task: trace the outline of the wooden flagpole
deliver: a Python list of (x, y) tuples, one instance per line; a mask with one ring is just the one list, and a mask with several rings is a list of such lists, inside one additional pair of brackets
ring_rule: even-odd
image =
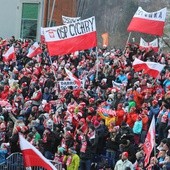
[(126, 47), (130, 39), (131, 35), (132, 32), (130, 32), (128, 36), (128, 38), (126, 42), (125, 47), (123, 53), (124, 55), (126, 51)]
[[(54, 69), (52, 68), (53, 73), (56, 81), (57, 81), (57, 79)], [(52, 65), (52, 61), (50, 56), (48, 56), (50, 61), (51, 67)], [(43, 55), (47, 58), (47, 56), (43, 51)]]
[(96, 64), (97, 62), (96, 71), (96, 80), (98, 80), (98, 74), (99, 65), (98, 61), (99, 63), (98, 56), (98, 48), (96, 46)]

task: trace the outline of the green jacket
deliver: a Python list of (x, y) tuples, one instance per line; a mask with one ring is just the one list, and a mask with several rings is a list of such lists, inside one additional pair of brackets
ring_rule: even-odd
[(79, 166), (80, 160), (79, 156), (76, 154), (72, 154), (72, 157), (70, 165), (67, 165), (67, 170), (78, 170)]

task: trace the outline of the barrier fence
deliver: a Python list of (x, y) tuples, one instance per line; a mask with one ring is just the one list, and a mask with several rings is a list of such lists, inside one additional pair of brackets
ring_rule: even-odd
[[(25, 168), (24, 165), (23, 161), (23, 157), (21, 153), (14, 153), (12, 154), (6, 158), (6, 162), (0, 164), (0, 170), (46, 170), (45, 168), (39, 167), (35, 167)], [(62, 164), (58, 162), (52, 161), (51, 162), (56, 168), (58, 170), (62, 170)]]

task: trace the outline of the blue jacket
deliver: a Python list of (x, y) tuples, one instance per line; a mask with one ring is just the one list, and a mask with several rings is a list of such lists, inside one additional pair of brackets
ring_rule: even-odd
[(140, 134), (142, 130), (143, 125), (142, 120), (137, 120), (134, 124), (133, 129), (133, 133), (136, 134)]

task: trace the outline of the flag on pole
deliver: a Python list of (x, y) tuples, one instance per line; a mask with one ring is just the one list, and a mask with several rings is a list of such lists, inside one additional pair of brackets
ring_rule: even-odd
[(103, 42), (103, 47), (107, 47), (109, 43), (109, 34), (108, 33), (104, 33), (101, 35)]
[(42, 49), (41, 48), (37, 42), (36, 42), (29, 48), (28, 52), (27, 57), (32, 58), (37, 55), (42, 53)]
[(81, 87), (81, 82), (77, 77), (73, 75), (73, 73), (68, 70), (69, 69), (65, 68), (65, 71), (71, 81), (72, 80), (74, 83), (75, 81), (75, 85), (76, 83), (79, 88)]
[(155, 78), (156, 78), (158, 77), (160, 73), (163, 69), (165, 66), (165, 65), (154, 62), (145, 62), (136, 58), (135, 59), (133, 63), (133, 67), (136, 72), (141, 71), (143, 70), (145, 74), (147, 74)]
[(150, 42), (146, 42), (143, 38), (140, 38), (140, 43), (139, 48), (142, 49), (149, 50), (147, 49), (151, 48), (156, 52), (158, 52), (159, 47), (158, 44), (158, 39), (157, 38), (154, 40)]
[(8, 62), (12, 60), (16, 60), (16, 58), (15, 51), (13, 46), (12, 46), (1, 56), (3, 56), (3, 60), (4, 62)]
[(55, 27), (48, 27), (43, 29), (44, 31), (45, 40), (50, 56), (59, 55), (69, 54), (74, 52), (77, 51), (88, 49), (95, 47), (96, 47), (97, 43), (97, 35), (96, 30), (95, 17), (92, 17), (87, 19), (79, 21), (75, 23), (69, 24), (64, 25)]
[(165, 23), (167, 8), (164, 8), (158, 11), (152, 12), (150, 13), (145, 11), (140, 7), (139, 6), (129, 25), (127, 29), (127, 31), (131, 32), (134, 31), (148, 34), (162, 36), (163, 34), (164, 27)]
[(53, 164), (41, 154), (42, 153), (38, 150), (31, 144), (20, 134), (19, 133), (19, 137), (20, 147), (23, 155), (24, 161), (24, 163), (25, 167), (29, 167), (36, 166), (42, 167), (48, 170), (57, 170)]
[(143, 146), (143, 149), (146, 155), (145, 156), (144, 164), (146, 167), (149, 162), (150, 156), (155, 144), (155, 117), (153, 116), (148, 132)]

